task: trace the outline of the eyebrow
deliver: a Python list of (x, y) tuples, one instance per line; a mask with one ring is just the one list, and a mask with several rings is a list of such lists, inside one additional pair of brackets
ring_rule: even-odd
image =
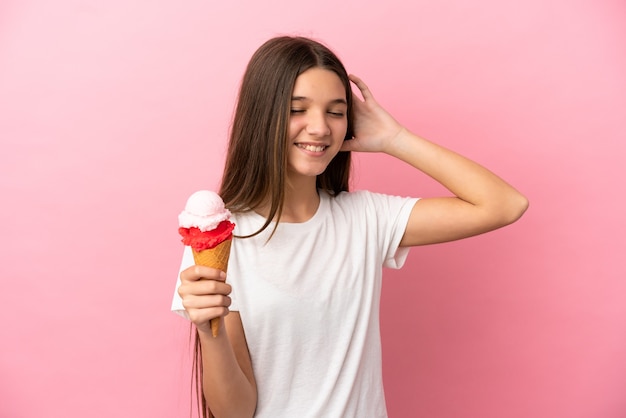
[[(338, 98), (330, 101), (330, 104), (343, 104), (347, 105), (347, 101), (346, 100), (342, 98)], [(306, 97), (302, 96), (293, 96), (291, 100), (294, 101), (309, 101), (310, 99)]]

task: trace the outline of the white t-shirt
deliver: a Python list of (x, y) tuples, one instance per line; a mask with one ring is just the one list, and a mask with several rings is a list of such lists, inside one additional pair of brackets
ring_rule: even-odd
[[(294, 417), (302, 418), (337, 417), (371, 418), (387, 417), (383, 388), (379, 315), (382, 267), (399, 268), (404, 264), (409, 248), (398, 248), (412, 208), (417, 199), (398, 197), (361, 191), (340, 194), (334, 198), (322, 191), (318, 212), (305, 223), (280, 223), (273, 237), (267, 241), (274, 224), (253, 238), (233, 240), (229, 262), (227, 281), (233, 286), (231, 311), (239, 311), (244, 328), (258, 389), (257, 418)], [(253, 212), (233, 215), (236, 236), (258, 231), (266, 219)], [(185, 316), (180, 298), (176, 291), (171, 309)], [(181, 270), (193, 264), (192, 252), (186, 247)]]

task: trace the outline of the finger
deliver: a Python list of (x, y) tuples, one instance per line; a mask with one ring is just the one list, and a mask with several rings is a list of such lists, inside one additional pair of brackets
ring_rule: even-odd
[(213, 295), (229, 295), (233, 288), (228, 284), (213, 280), (199, 280), (199, 281), (183, 283), (179, 286), (178, 291), (179, 294), (183, 300), (187, 297)]
[(194, 283), (192, 288), (193, 290), (193, 294), (200, 295), (211, 295), (216, 294), (227, 295), (231, 293), (232, 287), (228, 284), (221, 282), (213, 280), (201, 280)]
[(353, 139), (349, 139), (351, 140), (344, 140), (340, 149), (340, 151), (355, 151), (356, 149), (355, 145), (356, 141)]
[(194, 323), (198, 328), (203, 327), (205, 332), (211, 332), (209, 322), (212, 319), (220, 317), (226, 316), (229, 312), (228, 308), (224, 307), (209, 307), (211, 308), (195, 309), (189, 309), (187, 312), (189, 316), (190, 321)]
[(189, 296), (183, 300), (183, 307), (187, 310), (199, 309), (220, 308), (226, 308), (230, 306), (232, 302), (231, 298), (229, 296), (221, 295), (208, 295), (206, 296)]
[(363, 97), (366, 101), (369, 99), (373, 99), (373, 94), (372, 96), (371, 92), (368, 87), (363, 80), (356, 76), (350, 73), (349, 77), (352, 82), (357, 86)]
[(184, 270), (180, 274), (181, 282), (188, 282), (195, 281), (203, 279), (215, 280), (220, 281), (225, 281), (226, 275), (223, 271), (209, 267), (205, 266), (197, 265), (193, 265)]

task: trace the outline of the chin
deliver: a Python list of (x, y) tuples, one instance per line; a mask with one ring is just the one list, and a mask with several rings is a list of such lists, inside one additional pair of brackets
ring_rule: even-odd
[(316, 177), (321, 174), (326, 170), (327, 166), (321, 167), (290, 167), (287, 173), (291, 176), (298, 177)]

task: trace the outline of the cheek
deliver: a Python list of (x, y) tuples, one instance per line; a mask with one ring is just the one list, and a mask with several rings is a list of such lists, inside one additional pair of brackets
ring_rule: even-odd
[(338, 139), (342, 140), (346, 137), (348, 124), (346, 120), (342, 120), (344, 121), (337, 121), (337, 122), (333, 127), (334, 136)]
[(291, 120), (290, 119), (289, 124), (288, 131), (289, 139), (295, 139), (302, 130), (304, 128), (303, 124), (298, 122), (299, 121)]

